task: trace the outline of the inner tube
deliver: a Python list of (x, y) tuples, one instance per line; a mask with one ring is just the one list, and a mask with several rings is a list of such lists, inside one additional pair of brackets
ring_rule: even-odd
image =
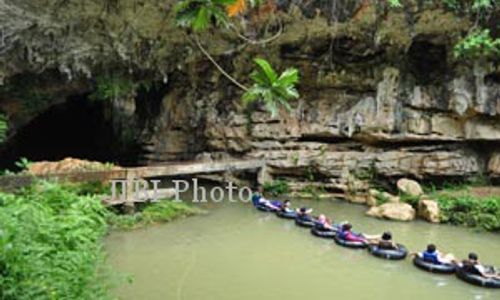
[(315, 227), (314, 226), (311, 230), (311, 234), (312, 234), (315, 236), (323, 238), (333, 238), (336, 234), (336, 232), (332, 230), (321, 230)]
[(295, 219), (297, 215), (295, 211), (287, 212), (281, 210), (277, 210), (279, 211), (276, 211), (276, 215), (281, 218), (290, 219)]
[(397, 249), (385, 249), (381, 248), (377, 245), (369, 245), (368, 247), (368, 251), (373, 255), (380, 258), (392, 260), (400, 260), (405, 259), (408, 253), (406, 247), (400, 244), (397, 244)]
[(451, 274), (455, 273), (455, 269), (456, 269), (455, 265), (451, 264), (436, 264), (429, 262), (425, 261), (422, 257), (418, 256), (417, 256), (413, 259), (413, 263), (417, 268), (430, 272), (440, 274)]
[(296, 218), (295, 220), (295, 224), (302, 227), (310, 228), (314, 226), (315, 226), (315, 221), (311, 219), (309, 220), (300, 218)]
[(275, 210), (272, 208), (268, 207), (264, 205), (256, 205), (256, 208), (261, 211), (266, 212), (272, 212)]
[(490, 288), (500, 288), (500, 279), (490, 278), (488, 278), (478, 275), (467, 272), (461, 267), (457, 267), (456, 269), (456, 273), (457, 277), (464, 281), (474, 285)]
[(351, 248), (355, 248), (359, 249), (368, 247), (368, 244), (363, 242), (346, 241), (346, 240), (340, 238), (336, 235), (333, 237), (336, 244), (341, 246)]

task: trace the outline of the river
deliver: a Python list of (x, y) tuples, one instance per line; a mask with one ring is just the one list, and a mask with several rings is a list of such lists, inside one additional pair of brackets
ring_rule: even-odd
[[(467, 284), (452, 276), (434, 275), (415, 268), (409, 259), (402, 261), (388, 261), (376, 258), (363, 250), (353, 250), (336, 246), (333, 241), (313, 237), (308, 230), (295, 226), (293, 222), (253, 209), (250, 204), (222, 202), (205, 205), (208, 214), (178, 220), (171, 223), (128, 232), (114, 232), (105, 240), (110, 263), (116, 270), (133, 275), (133, 283), (120, 286), (113, 292), (122, 299), (234, 300), (259, 299), (366, 299), (372, 300), (403, 299), (407, 300), (440, 299), (500, 299), (500, 291), (484, 289)], [(483, 262), (500, 266), (500, 235), (445, 225), (433, 225), (423, 222), (402, 223), (379, 220), (364, 216), (365, 207), (351, 204), (341, 201), (292, 201), (295, 206), (304, 204), (313, 207), (316, 213), (323, 212), (339, 221), (348, 220), (354, 224), (354, 229), (365, 233), (378, 233), (390, 229), (396, 241), (405, 245), (412, 251), (424, 249), (428, 242), (434, 242), (444, 251), (451, 252), (462, 259), (471, 250), (477, 252)]]

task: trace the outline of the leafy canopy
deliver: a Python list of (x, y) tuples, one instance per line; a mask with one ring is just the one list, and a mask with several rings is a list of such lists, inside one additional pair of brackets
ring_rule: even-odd
[(279, 111), (280, 105), (288, 111), (292, 110), (287, 100), (299, 98), (299, 94), (295, 86), (299, 80), (299, 74), (297, 69), (293, 68), (288, 68), (279, 76), (267, 61), (263, 59), (257, 58), (253, 61), (258, 65), (256, 69), (250, 76), (254, 83), (243, 95), (242, 98), (243, 102), (247, 105), (256, 101), (263, 101), (267, 109), (274, 118)]
[(181, 27), (190, 28), (197, 32), (201, 32), (207, 30), (211, 25), (215, 25), (217, 27), (228, 27), (229, 23), (228, 17), (226, 13), (226, 7), (234, 4), (237, 0), (182, 0), (184, 1), (179, 1), (175, 8), (176, 20), (176, 24)]

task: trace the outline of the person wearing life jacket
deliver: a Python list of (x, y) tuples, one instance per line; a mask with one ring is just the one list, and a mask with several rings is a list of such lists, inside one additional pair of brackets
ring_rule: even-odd
[(429, 263), (435, 264), (437, 265), (446, 264), (450, 264), (455, 263), (455, 259), (453, 255), (454, 254), (443, 254), (439, 251), (438, 251), (436, 246), (433, 244), (428, 244), (426, 250), (421, 252), (422, 253), (413, 253), (410, 255), (417, 255), (425, 261)]
[(493, 269), (493, 270), (489, 269), (489, 270), (483, 265), (479, 262), (477, 253), (469, 253), (468, 258), (462, 262), (461, 266), (464, 271), (471, 274), (478, 275), (483, 277), (488, 278), (500, 279), (500, 274), (498, 273)]
[(397, 243), (393, 242), (392, 236), (392, 232), (387, 231), (382, 234), (381, 238), (369, 239), (367, 239), (368, 243), (373, 245), (377, 245), (380, 249), (393, 250), (398, 249)]
[(257, 206), (259, 204), (259, 200), (263, 197), (263, 189), (260, 185), (257, 189), (258, 190), (254, 192), (251, 199), (254, 206)]
[(366, 238), (361, 234), (352, 232), (352, 226), (350, 223), (346, 223), (342, 226), (341, 230), (338, 235), (339, 238), (346, 241), (355, 242), (367, 243), (368, 242)]
[(336, 231), (339, 229), (331, 223), (333, 222), (323, 214), (319, 214), (318, 218), (315, 223), (315, 227), (317, 230), (324, 231)]
[(313, 221), (313, 219), (311, 215), (310, 214), (313, 210), (305, 207), (301, 207), (301, 208), (296, 210), (297, 215), (297, 219), (298, 218), (304, 221)]
[(252, 202), (255, 207), (258, 206), (264, 206), (269, 208), (273, 210), (280, 210), (282, 205), (281, 202), (277, 201), (271, 201), (266, 199), (263, 195), (263, 190), (262, 186), (259, 186), (257, 192), (256, 191), (252, 197)]

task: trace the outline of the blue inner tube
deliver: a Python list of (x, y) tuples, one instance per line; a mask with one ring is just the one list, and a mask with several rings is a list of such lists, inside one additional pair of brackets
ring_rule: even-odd
[(429, 262), (425, 261), (424, 259), (419, 256), (416, 256), (413, 260), (414, 265), (420, 269), (430, 272), (440, 274), (454, 274), (456, 269), (455, 265), (451, 264), (436, 264)]
[(346, 241), (346, 240), (340, 238), (336, 235), (335, 234), (334, 239), (335, 243), (341, 246), (351, 248), (356, 248), (361, 249), (359, 248), (364, 248), (368, 247), (368, 244), (363, 242)]
[(456, 274), (458, 278), (462, 279), (462, 280), (471, 284), (483, 287), (492, 288), (500, 288), (500, 279), (490, 278), (488, 278), (478, 275), (467, 272), (462, 268), (457, 266), (456, 270)]
[(368, 251), (373, 255), (380, 258), (392, 260), (400, 260), (405, 259), (408, 253), (406, 247), (400, 244), (397, 244), (397, 249), (385, 249), (381, 248), (377, 245), (369, 245), (368, 247)]
[(304, 227), (310, 228), (314, 226), (315, 226), (315, 221), (312, 219), (308, 219), (298, 218), (298, 216), (295, 220), (295, 224), (299, 226)]
[(290, 219), (296, 219), (297, 214), (296, 213), (295, 211), (287, 212), (281, 210), (277, 210), (279, 211), (276, 211), (276, 215), (281, 218)]
[(315, 236), (323, 238), (333, 238), (336, 234), (336, 232), (332, 230), (321, 230), (316, 227), (316, 226), (311, 229), (311, 234), (313, 234)]

